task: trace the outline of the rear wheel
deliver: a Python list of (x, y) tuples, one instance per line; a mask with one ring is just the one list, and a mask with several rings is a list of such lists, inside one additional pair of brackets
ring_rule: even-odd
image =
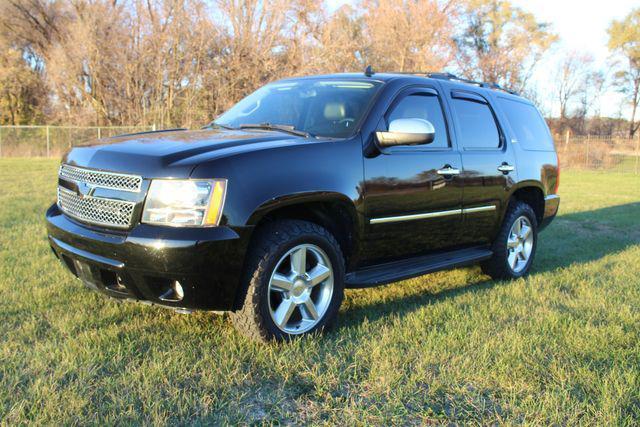
[(242, 309), (231, 314), (232, 321), (240, 331), (251, 338), (263, 340), (282, 340), (325, 329), (334, 322), (343, 297), (344, 266), (340, 248), (334, 237), (327, 230), (313, 223), (295, 220), (287, 220), (273, 223), (260, 230), (248, 265), (247, 278), (247, 290)]
[(532, 264), (536, 250), (538, 234), (536, 217), (532, 208), (524, 202), (517, 201), (511, 203), (504, 220), (500, 232), (492, 245), (493, 257), (481, 264), (483, 272), (495, 279), (508, 279), (521, 277), (528, 273)]

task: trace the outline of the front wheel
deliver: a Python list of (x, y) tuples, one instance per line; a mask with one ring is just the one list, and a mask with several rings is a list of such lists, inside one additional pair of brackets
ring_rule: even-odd
[(511, 204), (506, 214), (500, 231), (492, 246), (493, 257), (481, 264), (483, 272), (495, 279), (508, 279), (521, 277), (528, 273), (532, 264), (537, 246), (538, 232), (536, 216), (532, 208), (526, 203), (518, 201)]
[(304, 221), (287, 220), (273, 223), (260, 230), (248, 262), (246, 293), (242, 309), (231, 313), (232, 321), (241, 332), (253, 339), (266, 340), (282, 340), (325, 329), (333, 323), (343, 298), (344, 280), (344, 264), (340, 248), (334, 237), (325, 229), (315, 224)]

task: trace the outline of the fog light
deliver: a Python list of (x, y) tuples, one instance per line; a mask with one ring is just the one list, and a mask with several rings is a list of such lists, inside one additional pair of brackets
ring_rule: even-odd
[(176, 280), (171, 283), (169, 288), (158, 298), (163, 301), (174, 302), (181, 301), (184, 297), (184, 291), (182, 286), (179, 281)]
[(184, 291), (179, 281), (174, 281), (172, 286), (176, 296), (177, 300), (182, 300), (184, 297)]

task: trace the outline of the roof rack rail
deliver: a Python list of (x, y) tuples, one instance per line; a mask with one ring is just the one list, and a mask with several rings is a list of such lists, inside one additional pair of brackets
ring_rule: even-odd
[(480, 84), (483, 87), (501, 91), (514, 95), (519, 95), (517, 91), (511, 90), (503, 87), (494, 82), (484, 82)]
[(514, 95), (518, 95), (517, 92), (503, 87), (493, 82), (481, 82), (463, 78), (448, 72), (431, 72), (416, 71), (412, 72), (390, 72), (393, 74), (418, 75), (436, 79), (446, 80), (459, 82), (485, 88), (502, 91)]

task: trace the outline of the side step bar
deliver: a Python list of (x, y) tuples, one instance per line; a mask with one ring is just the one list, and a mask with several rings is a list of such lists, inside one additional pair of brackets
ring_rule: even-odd
[(494, 254), (485, 246), (458, 250), (437, 254), (416, 257), (367, 267), (347, 274), (345, 284), (346, 288), (363, 288), (377, 286), (411, 278), (438, 271), (472, 264), (489, 258)]

